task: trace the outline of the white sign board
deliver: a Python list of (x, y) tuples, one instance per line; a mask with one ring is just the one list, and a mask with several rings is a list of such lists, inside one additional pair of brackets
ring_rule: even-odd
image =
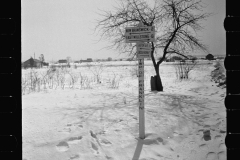
[(143, 48), (137, 47), (137, 51), (151, 51), (153, 49), (151, 48)]
[(150, 58), (151, 57), (150, 54), (151, 56), (151, 51), (137, 51), (137, 58)]
[(151, 51), (152, 50), (151, 45), (150, 43), (138, 43), (137, 46), (137, 51)]
[(140, 27), (126, 27), (125, 30), (125, 35), (139, 34), (144, 33), (149, 33), (153, 34), (155, 31), (155, 26), (144, 26)]
[(152, 34), (146, 33), (144, 34), (129, 35), (125, 35), (126, 41), (126, 43), (130, 43), (143, 42), (154, 42), (155, 40), (155, 34)]
[(153, 46), (149, 43), (139, 43), (138, 42), (137, 47), (142, 48), (151, 48)]

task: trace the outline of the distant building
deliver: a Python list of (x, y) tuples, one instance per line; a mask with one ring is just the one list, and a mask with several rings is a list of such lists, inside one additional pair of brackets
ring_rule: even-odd
[(67, 63), (67, 60), (59, 60), (58, 63)]
[(49, 63), (45, 62), (43, 62), (43, 66), (49, 66)]
[(41, 68), (43, 64), (40, 60), (36, 59), (33, 59), (31, 56), (31, 58), (22, 63), (22, 67), (26, 69), (29, 68)]
[(85, 62), (93, 62), (92, 58), (88, 58), (85, 60), (80, 60), (80, 63)]
[(93, 62), (92, 58), (87, 58), (87, 61), (92, 62)]
[(112, 61), (112, 58), (110, 57), (109, 56), (107, 60), (109, 61)]
[(58, 63), (60, 67), (70, 67), (70, 63), (67, 62), (69, 61), (62, 59), (64, 60), (59, 60)]

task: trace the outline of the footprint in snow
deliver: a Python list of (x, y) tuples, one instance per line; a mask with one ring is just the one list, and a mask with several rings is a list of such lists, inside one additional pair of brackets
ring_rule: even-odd
[(69, 146), (67, 142), (63, 141), (61, 142), (56, 145), (56, 149), (60, 152), (64, 152), (68, 150), (69, 148)]
[(200, 147), (199, 148), (202, 150), (208, 151), (207, 150), (209, 149), (207, 144), (202, 144), (198, 146)]
[(215, 160), (217, 158), (217, 154), (214, 152), (210, 152), (206, 154), (206, 159), (209, 160)]
[(207, 129), (211, 127), (210, 125), (204, 125), (203, 128), (207, 128)]
[(97, 139), (96, 133), (95, 135), (90, 129), (90, 134), (93, 138)]
[(114, 158), (112, 157), (110, 157), (106, 155), (107, 156), (105, 156), (107, 160), (114, 160)]
[[(154, 158), (140, 158), (142, 159), (138, 159), (141, 160), (158, 160)], [(168, 159), (166, 160), (171, 160), (169, 159)]]
[(69, 143), (71, 144), (75, 144), (79, 142), (80, 142), (80, 141), (82, 138), (82, 136), (78, 136), (76, 137), (70, 137), (68, 140)]
[(93, 150), (94, 154), (98, 155), (99, 153), (97, 145), (95, 143), (91, 142), (91, 149)]
[(81, 157), (77, 154), (72, 156), (71, 156), (69, 160), (75, 159)]
[(227, 159), (226, 154), (226, 152), (224, 151), (222, 151), (217, 154), (218, 158), (218, 160), (226, 160)]
[(79, 124), (78, 127), (83, 128), (83, 125)]
[(196, 142), (195, 141), (192, 141), (188, 142), (188, 144), (191, 148), (195, 146), (196, 144)]
[(227, 133), (226, 132), (226, 131), (220, 129), (220, 131), (219, 132), (223, 134)]
[(222, 137), (221, 135), (217, 135), (213, 138), (217, 141), (221, 141)]
[(112, 144), (109, 140), (105, 139), (100, 139), (100, 142), (102, 145), (109, 146)]
[(63, 130), (57, 132), (61, 132), (70, 133), (71, 131), (71, 129), (69, 128), (63, 128)]
[(221, 150), (225, 150), (224, 151), (226, 150), (226, 146), (225, 143), (223, 143), (219, 144), (219, 147), (217, 147)]
[(192, 151), (191, 149), (191, 154), (194, 155), (198, 154), (197, 153), (197, 151), (193, 149)]

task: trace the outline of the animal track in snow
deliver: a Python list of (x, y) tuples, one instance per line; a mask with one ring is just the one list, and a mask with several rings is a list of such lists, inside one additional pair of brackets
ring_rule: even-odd
[(61, 152), (67, 151), (69, 148), (69, 146), (67, 142), (63, 141), (61, 142), (56, 145), (57, 150)]

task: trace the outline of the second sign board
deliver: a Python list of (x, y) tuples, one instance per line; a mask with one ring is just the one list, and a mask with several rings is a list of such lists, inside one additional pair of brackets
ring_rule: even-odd
[(150, 58), (151, 52), (152, 51), (137, 51), (137, 58)]
[(129, 35), (125, 35), (126, 41), (126, 43), (142, 42), (154, 42), (155, 40), (155, 34), (152, 34), (147, 33), (143, 34)]

